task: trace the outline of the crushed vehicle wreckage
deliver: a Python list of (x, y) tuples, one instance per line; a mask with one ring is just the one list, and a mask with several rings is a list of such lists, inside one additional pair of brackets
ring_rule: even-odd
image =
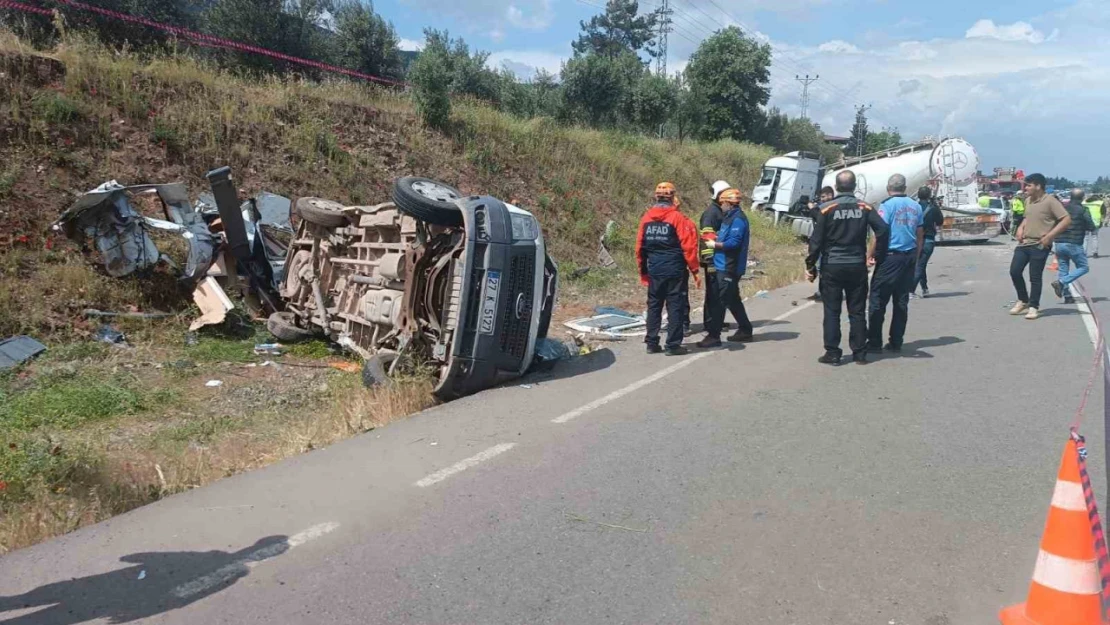
[[(289, 199), (264, 192), (241, 204), (227, 167), (206, 174), (213, 190), (190, 205), (185, 184), (123, 186), (112, 180), (81, 196), (53, 225), (91, 254), (90, 238), (109, 276), (121, 277), (170, 260), (159, 251), (150, 235), (153, 229), (178, 233), (188, 242), (188, 260), (180, 278), (193, 287), (193, 298), (202, 313), (190, 329), (221, 323), (234, 306), (227, 292), (255, 298), (256, 313), (268, 314), (267, 327), (280, 341), (296, 341), (321, 334), (364, 358), (363, 379), (368, 384), (383, 382), (404, 358), (435, 369), (435, 394), (444, 399), (465, 395), (522, 375), (534, 361), (537, 341), (546, 337), (556, 296), (557, 270), (547, 251), (538, 221), (527, 211), (489, 196), (465, 196), (446, 184), (411, 176), (395, 181), (392, 201), (371, 206), (346, 206), (322, 198)], [(144, 216), (131, 205), (130, 197), (154, 193), (161, 201), (166, 220)], [(300, 218), (294, 227), (291, 213)]]

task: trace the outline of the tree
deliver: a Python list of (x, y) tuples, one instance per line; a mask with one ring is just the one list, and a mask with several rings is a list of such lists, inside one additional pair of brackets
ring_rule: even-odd
[(324, 34), (321, 24), (324, 15), (333, 11), (335, 7), (332, 0), (284, 0), (284, 11), (285, 33), (284, 48), (288, 53), (309, 58), (322, 58), (325, 46)]
[(392, 25), (374, 12), (372, 4), (356, 0), (341, 0), (335, 12), (335, 32), (333, 44), (337, 63), (344, 67), (377, 76), (395, 78), (401, 76), (402, 64), (398, 47), (398, 38)]
[(501, 78), (498, 73), (485, 66), (489, 56), (489, 52), (477, 51), (471, 53), (469, 47), (462, 38), (452, 39), (448, 32), (431, 29), (425, 29), (426, 41), (422, 56), (432, 50), (443, 58), (449, 77), (450, 93), (469, 95), (496, 105), (499, 101), (501, 90)]
[(672, 81), (665, 77), (651, 74), (645, 74), (634, 87), (632, 96), (633, 106), (631, 121), (638, 129), (650, 133), (658, 132), (660, 128), (671, 116), (674, 111), (677, 100), (677, 89)]
[(674, 136), (680, 143), (690, 136), (696, 136), (699, 132), (704, 119), (704, 102), (698, 95), (693, 93), (683, 72), (678, 72), (672, 80), (677, 97), (677, 102), (671, 121)]
[(852, 128), (849, 141), (845, 148), (845, 154), (852, 156), (860, 155), (867, 153), (865, 146), (868, 134), (867, 120), (864, 109), (858, 109), (854, 124)]
[(833, 163), (841, 160), (842, 154), (838, 147), (826, 141), (820, 128), (807, 119), (803, 118), (792, 118), (787, 123), (783, 136), (784, 151), (807, 151), (819, 154), (823, 163)]
[(722, 138), (747, 139), (760, 121), (761, 108), (769, 99), (769, 69), (771, 61), (770, 45), (759, 43), (745, 36), (739, 28), (730, 25), (703, 41), (691, 57), (685, 72), (692, 90), (704, 106), (704, 121), (701, 128), (701, 136), (711, 140)]
[(789, 121), (788, 117), (776, 108), (772, 108), (756, 119), (750, 134), (749, 139), (755, 142), (774, 147), (779, 151), (787, 151), (800, 148), (789, 148), (785, 139), (785, 134)]
[(635, 109), (633, 92), (646, 71), (638, 56), (627, 52), (612, 58), (597, 54), (587, 54), (570, 59), (562, 69), (563, 98), (565, 115), (573, 121), (580, 121), (594, 127), (614, 126), (622, 121), (632, 119)]
[[(102, 43), (111, 46), (128, 46), (135, 49), (144, 49), (165, 44), (172, 37), (164, 32), (73, 7), (54, 0), (44, 0), (32, 4), (58, 11), (62, 16), (66, 29), (76, 31), (92, 31)], [(90, 5), (121, 12), (159, 22), (191, 28), (195, 26), (192, 13), (185, 9), (190, 0), (83, 0)], [(36, 43), (46, 43), (52, 40), (57, 32), (53, 27), (50, 17), (27, 14), (17, 11), (0, 9), (0, 24), (11, 27), (19, 36), (25, 36)]]
[(431, 36), (436, 31), (426, 31), (426, 47), (412, 64), (409, 73), (409, 79), (413, 86), (414, 100), (425, 124), (431, 128), (446, 129), (450, 118), (451, 100), (451, 84), (452, 78), (450, 68), (449, 52), (442, 39)]
[(868, 133), (864, 143), (864, 153), (873, 153), (888, 150), (903, 144), (902, 138), (897, 128), (888, 128), (884, 127), (882, 131), (877, 133)]
[(1046, 186), (1054, 186), (1057, 190), (1074, 188), (1078, 185), (1073, 181), (1067, 178), (1068, 177), (1046, 177)]
[(580, 22), (582, 33), (572, 45), (576, 55), (597, 54), (613, 59), (626, 52), (638, 54), (643, 50), (651, 59), (659, 55), (655, 41), (661, 13), (656, 11), (640, 16), (637, 0), (608, 0), (603, 14), (592, 17), (588, 22)]
[[(212, 34), (241, 43), (284, 52), (286, 49), (282, 16), (283, 0), (222, 0), (211, 5), (204, 15), (206, 30)], [(269, 58), (247, 53), (236, 53), (238, 63), (247, 67), (272, 69), (275, 65)]]

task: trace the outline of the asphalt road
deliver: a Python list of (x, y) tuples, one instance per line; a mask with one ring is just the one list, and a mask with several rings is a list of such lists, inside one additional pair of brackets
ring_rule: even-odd
[[(744, 347), (678, 357), (647, 356), (639, 344), (626, 344), (563, 364), (552, 373), (466, 398), (343, 443), (175, 497), (0, 559), (0, 623), (51, 625), (89, 622), (451, 624), (508, 623), (855, 623), (936, 625), (995, 622), (998, 608), (1024, 599), (1067, 430), (1086, 382), (1093, 347), (1077, 307), (1056, 305), (1046, 286), (1045, 317), (1035, 322), (1005, 315), (1013, 296), (1008, 277), (1009, 246), (999, 244), (938, 248), (932, 264), (933, 299), (913, 301), (905, 352), (864, 366), (821, 366), (820, 307), (804, 301), (813, 287), (800, 284), (747, 302), (760, 340)], [(1097, 384), (1085, 425), (1098, 494), (1105, 493), (1101, 387)], [(1110, 292), (1110, 260), (1098, 259), (1086, 284), (1094, 295)]]

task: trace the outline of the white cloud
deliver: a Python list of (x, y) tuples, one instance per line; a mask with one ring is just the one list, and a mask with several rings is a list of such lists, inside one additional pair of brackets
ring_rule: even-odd
[(860, 49), (856, 46), (842, 40), (831, 40), (820, 45), (817, 49), (821, 52), (832, 53), (845, 53), (849, 54), (854, 53), (859, 53)]
[(541, 0), (538, 7), (526, 7), (522, 9), (515, 4), (511, 4), (506, 8), (505, 17), (512, 26), (527, 30), (544, 30), (549, 26), (554, 18), (554, 13), (550, 4), (550, 0)]
[[(1077, 0), (1072, 10), (1058, 11), (1017, 24), (973, 23), (965, 37), (919, 41), (851, 41), (856, 51), (846, 55), (840, 45), (787, 46), (775, 41), (777, 63), (772, 67), (772, 105), (792, 115), (799, 114), (801, 89), (792, 79), (799, 71), (822, 76), (818, 82), (810, 86), (810, 117), (831, 135), (846, 135), (850, 129), (856, 104), (873, 104), (868, 114), (871, 127), (897, 126), (908, 141), (927, 135), (953, 134), (965, 137), (978, 148), (984, 167), (1013, 166), (1089, 179), (1110, 173), (1110, 162), (1081, 157), (1074, 147), (1110, 142), (1110, 127), (1097, 122), (1102, 111), (1110, 109), (1110, 46), (1077, 46), (1073, 42), (1104, 33), (1110, 26), (1109, 4), (1103, 0)], [(1083, 89), (1069, 89), (1063, 85), (1084, 85)], [(1073, 10), (1088, 4), (1096, 10)]]
[(401, 38), (398, 43), (398, 49), (405, 51), (417, 51), (422, 50), (424, 46), (424, 42), (405, 38)]
[(505, 67), (514, 72), (520, 78), (526, 80), (532, 78), (537, 70), (541, 69), (554, 74), (558, 74), (567, 55), (544, 51), (528, 50), (506, 50), (492, 53), (487, 60), (487, 65), (495, 70)]
[(980, 19), (971, 26), (965, 33), (965, 38), (986, 38), (1004, 41), (1023, 41), (1036, 44), (1043, 43), (1046, 39), (1044, 33), (1036, 29), (1029, 23), (1020, 21), (1007, 25), (995, 24), (991, 19)]
[(504, 31), (499, 28), (495, 28), (488, 33), (489, 38), (495, 43), (499, 43), (504, 40), (505, 35)]

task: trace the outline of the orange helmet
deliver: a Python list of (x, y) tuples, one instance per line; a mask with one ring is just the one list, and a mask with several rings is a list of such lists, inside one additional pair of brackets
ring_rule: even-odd
[(718, 201), (723, 204), (726, 203), (736, 205), (740, 204), (742, 198), (742, 194), (737, 188), (730, 188), (721, 192), (718, 197)]
[(655, 199), (674, 200), (676, 193), (676, 188), (671, 182), (660, 182), (655, 189)]

